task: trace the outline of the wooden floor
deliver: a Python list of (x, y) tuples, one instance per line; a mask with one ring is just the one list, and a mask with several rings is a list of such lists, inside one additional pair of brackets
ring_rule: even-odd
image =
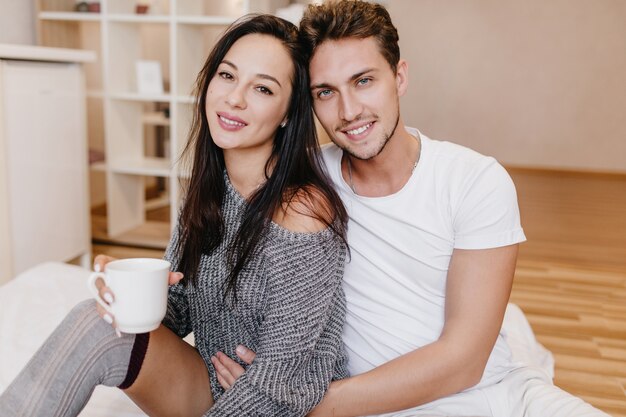
[[(535, 332), (538, 340), (554, 354), (556, 362), (555, 383), (615, 417), (626, 417), (626, 176), (558, 172), (508, 168), (517, 186), (523, 225), (528, 241), (521, 246), (511, 300), (522, 308)], [(118, 257), (141, 256), (162, 256), (163, 250), (146, 249), (94, 244), (94, 253), (108, 253)], [(152, 220), (158, 220), (159, 213), (152, 213)], [(167, 218), (167, 209), (162, 215)]]
[(555, 384), (578, 396), (615, 417), (626, 417), (626, 176), (538, 171), (519, 169), (509, 169), (517, 187), (522, 221), (528, 241), (521, 246), (511, 300), (523, 309), (539, 341), (555, 355)]

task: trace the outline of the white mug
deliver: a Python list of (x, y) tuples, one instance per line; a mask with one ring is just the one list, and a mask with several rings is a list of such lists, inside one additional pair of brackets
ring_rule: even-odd
[[(90, 275), (88, 283), (89, 288), (97, 302), (107, 311), (113, 315), (119, 330), (126, 333), (142, 333), (154, 330), (158, 327), (166, 314), (168, 290), (168, 278), (171, 266), (169, 262), (161, 259), (143, 258), (130, 258), (110, 262), (106, 264), (104, 272), (97, 272)], [(96, 282), (100, 277), (112, 291), (114, 295), (114, 300), (110, 305), (100, 297)]]

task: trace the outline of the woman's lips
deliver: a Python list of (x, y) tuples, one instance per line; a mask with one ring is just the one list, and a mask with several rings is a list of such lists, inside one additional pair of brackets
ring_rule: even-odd
[(235, 116), (224, 113), (217, 113), (218, 122), (223, 129), (229, 131), (236, 131), (241, 129), (247, 125), (247, 123), (241, 119)]

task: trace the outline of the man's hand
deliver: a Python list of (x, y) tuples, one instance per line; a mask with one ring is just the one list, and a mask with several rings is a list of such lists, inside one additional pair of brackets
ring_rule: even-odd
[[(228, 390), (245, 371), (243, 367), (222, 352), (218, 352), (216, 355), (211, 357), (211, 361), (216, 371), (218, 381), (225, 390)], [(251, 365), (256, 356), (255, 352), (239, 344), (236, 349), (237, 356), (246, 364)]]

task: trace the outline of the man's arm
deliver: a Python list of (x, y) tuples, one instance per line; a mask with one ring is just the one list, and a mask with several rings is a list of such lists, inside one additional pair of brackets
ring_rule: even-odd
[[(385, 413), (411, 408), (464, 390), (479, 382), (501, 327), (512, 284), (518, 248), (516, 244), (500, 248), (479, 250), (454, 250), (449, 269), (446, 293), (445, 322), (441, 336), (437, 341), (399, 357), (365, 373), (332, 383), (323, 400), (309, 415), (343, 417)], [(212, 360), (222, 384), (226, 389), (244, 372), (243, 368), (222, 353)], [(251, 363), (255, 353), (245, 348), (237, 355), (246, 362)]]
[(441, 336), (437, 341), (388, 362), (366, 373), (332, 383), (322, 402), (311, 412), (310, 416), (353, 416), (386, 413), (414, 407), (464, 390), (479, 382), (501, 327), (512, 284), (518, 248), (518, 244), (499, 248), (480, 250), (454, 250), (449, 269), (446, 292), (445, 323)]

